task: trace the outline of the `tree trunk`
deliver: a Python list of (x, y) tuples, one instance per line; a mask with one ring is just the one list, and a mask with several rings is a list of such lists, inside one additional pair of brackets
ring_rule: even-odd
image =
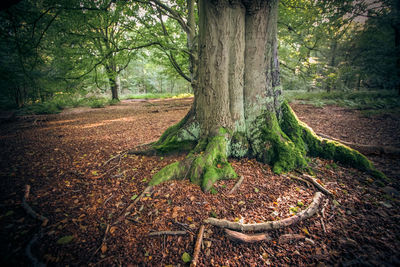
[(199, 0), (199, 58), (197, 90), (194, 90), (195, 102), (187, 116), (178, 124), (168, 129), (153, 147), (163, 153), (175, 149), (190, 148), (196, 146), (183, 161), (169, 165), (153, 176), (150, 185), (154, 185), (169, 179), (179, 179), (188, 178), (193, 182), (202, 186), (204, 190), (209, 191), (217, 180), (237, 177), (236, 173), (227, 161), (228, 157), (254, 157), (263, 162), (271, 164), (274, 172), (279, 173), (306, 166), (305, 153), (338, 160), (355, 166), (379, 176), (383, 174), (374, 169), (370, 162), (358, 152), (337, 143), (324, 140), (316, 136), (311, 129), (299, 121), (287, 103), (282, 101), (277, 50), (277, 0), (259, 1)]

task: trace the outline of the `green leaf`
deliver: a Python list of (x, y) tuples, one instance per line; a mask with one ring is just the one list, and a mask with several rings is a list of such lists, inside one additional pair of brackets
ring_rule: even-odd
[(57, 244), (62, 245), (70, 243), (74, 238), (72, 235), (67, 235), (69, 236), (65, 236), (61, 238), (57, 241)]
[(258, 188), (254, 188), (255, 193), (258, 193), (259, 191), (259, 189)]
[(14, 211), (12, 210), (10, 210), (6, 212), (5, 217), (10, 216), (14, 214)]
[(138, 196), (137, 194), (134, 194), (131, 198), (132, 201), (136, 199)]
[(185, 252), (184, 252), (182, 256), (182, 260), (186, 263), (189, 263), (191, 261), (191, 257), (189, 253)]

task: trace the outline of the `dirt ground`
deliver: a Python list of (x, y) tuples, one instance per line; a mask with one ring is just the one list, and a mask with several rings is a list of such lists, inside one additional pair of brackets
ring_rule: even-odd
[[(185, 181), (170, 181), (155, 187), (151, 194), (147, 194), (129, 213), (125, 209), (141, 194), (153, 174), (168, 164), (182, 159), (185, 155), (163, 156), (148, 156), (126, 155), (112, 159), (116, 155), (141, 144), (157, 140), (164, 130), (181, 119), (190, 107), (192, 99), (170, 100), (124, 101), (118, 105), (100, 109), (81, 108), (68, 110), (56, 115), (22, 117), (14, 121), (0, 124), (0, 221), (1, 241), (0, 246), (1, 266), (24, 266), (34, 263), (32, 259), (51, 266), (108, 266), (112, 265), (135, 266), (185, 266), (182, 256), (185, 252), (192, 256), (199, 228), (209, 216), (248, 223), (275, 220), (291, 216), (309, 205), (316, 189), (286, 175), (274, 175), (268, 166), (248, 159), (230, 161), (239, 175), (244, 175), (244, 182), (233, 195), (228, 194), (236, 181), (230, 180), (217, 182), (217, 194), (203, 193), (200, 188)], [(207, 225), (199, 260), (199, 266), (276, 266), (287, 265), (400, 266), (400, 260), (400, 193), (400, 163), (398, 156), (376, 155), (369, 157), (392, 181), (384, 185), (363, 172), (329, 161), (316, 158), (310, 159), (310, 165), (316, 177), (336, 196), (323, 201), (323, 212), (294, 226), (268, 232), (271, 240), (252, 244), (236, 243), (228, 239), (221, 229)], [(400, 146), (400, 115), (387, 114), (365, 117), (358, 111), (332, 106), (318, 108), (308, 105), (292, 104), (298, 116), (318, 132), (346, 141), (364, 144)], [(33, 210), (48, 218), (46, 225), (28, 215), (22, 207), (25, 184), (32, 186), (27, 202)], [(186, 234), (177, 236), (165, 235), (149, 236), (149, 232), (185, 230)], [(113, 224), (122, 214), (124, 219), (119, 224)]]

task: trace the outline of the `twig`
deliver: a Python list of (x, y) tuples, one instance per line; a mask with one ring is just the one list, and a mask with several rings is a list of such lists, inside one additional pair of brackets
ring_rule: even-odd
[(24, 196), (22, 200), (22, 205), (26, 212), (34, 218), (39, 220), (42, 221), (42, 227), (45, 227), (49, 221), (48, 218), (44, 217), (43, 215), (39, 214), (32, 209), (26, 201), (29, 196), (30, 189), (30, 185), (25, 185), (25, 192)]
[(104, 203), (103, 204), (103, 208), (109, 200), (113, 197), (113, 192), (110, 197), (106, 199)]
[(262, 223), (245, 224), (238, 222), (233, 222), (223, 219), (209, 218), (205, 220), (205, 222), (218, 227), (225, 228), (242, 231), (263, 231), (277, 229), (289, 226), (311, 217), (316, 213), (324, 195), (320, 192), (316, 192), (314, 196), (311, 204), (304, 210), (291, 217), (284, 219), (276, 221), (270, 221)]
[(253, 243), (263, 241), (269, 241), (272, 239), (268, 235), (264, 233), (254, 234), (245, 234), (227, 229), (225, 229), (225, 233), (226, 233), (228, 238), (233, 241), (237, 242), (246, 243)]
[(321, 191), (326, 194), (330, 196), (333, 196), (333, 193), (331, 192), (322, 185), (319, 183), (318, 182), (316, 179), (309, 175), (305, 174), (303, 174), (303, 177), (307, 179), (309, 181)]
[(240, 186), (242, 183), (244, 179), (244, 177), (242, 174), (239, 179), (232, 189), (230, 191), (228, 194), (229, 195), (233, 194)]
[(321, 215), (320, 220), (324, 233), (326, 234), (326, 229), (325, 224), (322, 217)]
[(311, 187), (312, 185), (307, 181), (301, 178), (291, 174), (288, 178), (297, 180), (302, 182), (306, 184), (308, 186), (306, 187)]
[(158, 232), (153, 232), (148, 234), (149, 237), (165, 235), (184, 235), (188, 233), (185, 231), (160, 231)]
[(201, 245), (202, 243), (205, 226), (203, 223), (200, 228), (196, 242), (194, 251), (193, 255), (193, 259), (190, 266), (197, 266), (197, 262), (199, 257), (199, 254), (201, 249)]
[(132, 210), (138, 201), (140, 201), (146, 193), (150, 193), (153, 187), (154, 186), (149, 186), (144, 189), (144, 190), (141, 194), (141, 195), (136, 198), (133, 203), (130, 204), (123, 212), (114, 223), (111, 224), (114, 225), (119, 223), (123, 220), (125, 219), (126, 213)]
[(103, 246), (106, 241), (107, 235), (109, 231), (110, 227), (110, 224), (107, 224), (107, 225), (102, 241), (100, 246), (98, 247), (89, 260), (90, 263), (91, 260)]
[(120, 158), (127, 154), (128, 152), (126, 151), (121, 153), (120, 153), (112, 157), (105, 162), (103, 163), (103, 167), (104, 166), (110, 162), (115, 159)]

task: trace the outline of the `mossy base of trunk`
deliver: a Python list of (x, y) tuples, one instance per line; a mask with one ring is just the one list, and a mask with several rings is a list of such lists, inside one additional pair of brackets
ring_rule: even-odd
[(238, 177), (234, 170), (228, 161), (228, 151), (229, 135), (222, 128), (219, 134), (207, 140), (202, 140), (196, 147), (183, 161), (174, 163), (167, 166), (154, 175), (149, 185), (155, 185), (168, 180), (175, 179), (182, 179), (189, 178), (192, 182), (201, 186), (204, 191), (209, 191), (213, 186), (216, 181), (223, 179), (233, 179)]
[(256, 119), (248, 133), (233, 133), (221, 127), (217, 135), (197, 142), (198, 134), (198, 124), (188, 124), (186, 119), (168, 129), (162, 136), (159, 141), (153, 144), (153, 148), (160, 152), (167, 153), (172, 151), (192, 150), (183, 161), (171, 164), (165, 167), (152, 177), (150, 185), (155, 185), (168, 180), (189, 178), (192, 182), (201, 186), (204, 191), (209, 191), (217, 180), (225, 179), (238, 178), (236, 173), (228, 162), (228, 157), (240, 158), (245, 156), (254, 157), (263, 162), (271, 165), (274, 172), (278, 174), (296, 169), (307, 168), (307, 155), (316, 156), (327, 159), (331, 159), (366, 172), (378, 179), (386, 179), (385, 175), (376, 169), (366, 157), (357, 151), (337, 142), (320, 138), (306, 125), (300, 121), (286, 102), (280, 107), (282, 116), (279, 120), (274, 113), (266, 113)]

